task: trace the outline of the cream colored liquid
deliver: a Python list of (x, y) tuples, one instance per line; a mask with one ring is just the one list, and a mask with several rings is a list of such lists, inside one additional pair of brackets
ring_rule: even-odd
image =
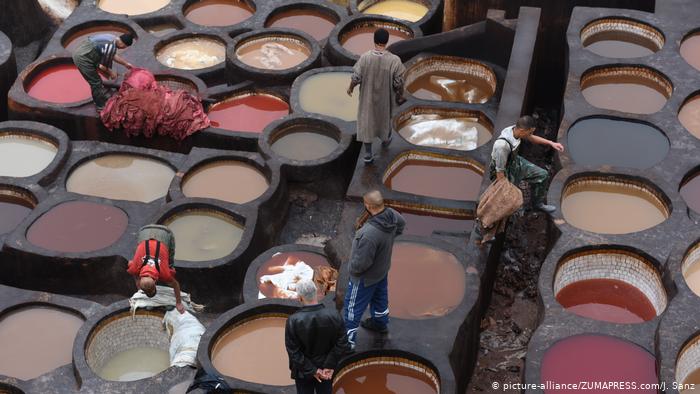
[(700, 260), (695, 261), (690, 263), (687, 269), (683, 270), (683, 275), (686, 283), (694, 293), (700, 296)]
[(187, 70), (201, 69), (214, 66), (221, 63), (225, 60), (225, 46), (221, 43), (212, 39), (200, 38), (187, 38), (170, 43), (161, 49), (157, 54), (158, 61), (164, 65), (173, 68)]
[(152, 377), (170, 367), (168, 351), (162, 349), (145, 347), (143, 348), (134, 348), (126, 350), (115, 355), (105, 364), (99, 373), (99, 376), (106, 380), (115, 381), (132, 381)]
[(679, 120), (684, 127), (688, 131), (697, 138), (700, 138), (700, 97), (695, 97), (684, 104), (679, 112), (678, 117)]
[(170, 183), (175, 174), (174, 170), (162, 162), (149, 158), (132, 155), (113, 154), (100, 157), (82, 164), (69, 175), (66, 185), (68, 191), (81, 194), (119, 200), (138, 201), (147, 203), (163, 197), (167, 194)]
[(411, 1), (403, 0), (383, 0), (369, 7), (362, 12), (366, 14), (377, 14), (410, 21), (415, 22), (424, 17), (429, 9), (422, 4)]
[(115, 14), (125, 14), (131, 16), (144, 14), (156, 11), (166, 6), (170, 3), (170, 0), (99, 0), (98, 3), (99, 8), (107, 12)]
[(357, 120), (357, 116), (359, 103), (359, 88), (356, 88), (352, 97), (349, 97), (346, 92), (350, 82), (351, 73), (345, 72), (327, 72), (313, 75), (304, 81), (299, 91), (299, 102), (303, 110), (307, 112), (320, 114), (335, 117), (343, 120), (352, 122)]
[(294, 160), (304, 161), (321, 159), (331, 154), (338, 146), (338, 141), (332, 138), (322, 134), (314, 132), (301, 132), (290, 133), (282, 137), (273, 143), (271, 147), (273, 151), (281, 156)]
[(445, 118), (435, 114), (425, 114), (421, 115), (413, 115), (410, 120), (403, 124), (398, 133), (409, 142), (415, 145), (425, 146), (466, 151), (475, 149), (480, 146), (485, 144), (490, 140), (492, 136), (491, 132), (474, 118), (465, 117), (461, 118)]
[(179, 260), (196, 261), (206, 261), (218, 259), (229, 255), (237, 247), (243, 233), (243, 227), (239, 224), (221, 214), (209, 211), (190, 211), (190, 212), (178, 215), (166, 224), (173, 231), (176, 241), (176, 246), (175, 258)]
[(188, 197), (212, 198), (239, 204), (251, 201), (262, 195), (269, 188), (269, 183), (266, 177), (254, 167), (246, 163), (234, 161), (221, 161), (202, 166), (187, 177), (182, 186), (183, 193)]
[(278, 42), (271, 41), (269, 42), (259, 42), (248, 45), (236, 51), (236, 55), (243, 63), (256, 68), (274, 70), (281, 70), (291, 68), (296, 66), (308, 59), (310, 52), (307, 47), (293, 42), (282, 41)]
[(0, 137), (0, 176), (17, 177), (26, 177), (35, 175), (45, 169), (53, 160), (57, 153), (57, 148), (52, 144), (48, 142), (37, 138), (33, 138), (20, 135), (4, 135)]

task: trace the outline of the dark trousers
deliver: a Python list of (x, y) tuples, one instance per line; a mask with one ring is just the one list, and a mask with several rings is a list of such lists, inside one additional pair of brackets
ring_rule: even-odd
[(85, 40), (75, 51), (72, 57), (74, 63), (83, 77), (90, 85), (93, 101), (98, 108), (103, 108), (108, 98), (107, 90), (104, 86), (98, 71), (99, 64), (101, 56), (94, 46), (89, 40)]
[(350, 281), (345, 293), (345, 299), (343, 313), (348, 339), (351, 345), (355, 344), (356, 333), (360, 323), (363, 314), (368, 305), (370, 306), (370, 315), (375, 324), (379, 327), (386, 327), (389, 321), (388, 290), (388, 276), (377, 283), (370, 286), (365, 286), (363, 280), (359, 280), (357, 284)]
[(313, 377), (302, 379), (295, 379), (297, 394), (332, 394), (332, 380), (323, 380), (319, 382)]

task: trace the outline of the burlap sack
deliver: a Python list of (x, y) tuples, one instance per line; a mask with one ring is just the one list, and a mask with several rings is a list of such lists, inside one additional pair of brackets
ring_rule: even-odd
[(490, 228), (501, 220), (508, 217), (518, 210), (523, 205), (523, 200), (522, 191), (505, 178), (494, 181), (485, 191), (482, 195), (479, 202), (476, 213), (480, 223), (485, 229)]

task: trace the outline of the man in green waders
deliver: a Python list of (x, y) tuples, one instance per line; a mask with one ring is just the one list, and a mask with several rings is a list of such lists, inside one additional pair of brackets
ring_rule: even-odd
[(113, 80), (117, 78), (117, 73), (111, 69), (113, 61), (123, 65), (129, 69), (133, 67), (130, 63), (116, 54), (118, 49), (125, 49), (133, 43), (133, 35), (126, 33), (118, 37), (110, 34), (98, 34), (89, 37), (80, 44), (73, 53), (73, 61), (83, 77), (91, 87), (92, 97), (98, 112), (102, 110), (109, 96), (100, 76), (100, 72), (104, 74)]

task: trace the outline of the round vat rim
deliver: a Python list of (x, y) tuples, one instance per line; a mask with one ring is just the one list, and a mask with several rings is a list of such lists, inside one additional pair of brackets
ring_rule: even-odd
[[(664, 73), (653, 67), (644, 64), (636, 63), (606, 63), (589, 67), (581, 73), (578, 85), (578, 89), (582, 92), (584, 83), (602, 76), (606, 76), (605, 73), (615, 72), (622, 75), (631, 75), (635, 72), (640, 72), (646, 75), (637, 75), (636, 77), (655, 84), (664, 92), (655, 89), (666, 98), (666, 106), (674, 93), (675, 87), (671, 79)], [(621, 112), (617, 110), (610, 110), (608, 111)], [(596, 107), (589, 103), (590, 106)], [(657, 111), (660, 112), (664, 109)]]
[[(673, 365), (674, 369), (673, 372), (674, 378), (678, 379), (677, 383), (684, 383), (684, 380), (679, 379), (678, 372), (678, 365), (681, 360), (682, 356), (692, 347), (697, 345), (700, 340), (700, 330), (696, 329), (691, 332), (680, 344), (678, 351), (673, 361)], [(699, 369), (700, 369), (700, 366), (699, 366), (691, 370), (691, 373)]]
[(207, 67), (189, 70), (172, 67), (160, 62), (158, 59), (158, 53), (171, 44), (188, 39), (204, 39), (210, 41), (214, 41), (223, 46), (224, 50), (224, 55), (226, 52), (226, 48), (228, 44), (226, 40), (215, 34), (207, 32), (202, 33), (202, 32), (183, 30), (179, 30), (163, 37), (153, 45), (152, 54), (154, 60), (158, 64), (165, 70), (178, 72), (189, 73), (200, 75), (217, 69), (225, 66), (226, 60), (226, 56), (225, 55), (221, 62), (215, 64)]
[(43, 71), (48, 69), (53, 66), (66, 64), (70, 65), (74, 65), (72, 59), (64, 54), (56, 54), (46, 57), (41, 57), (34, 61), (23, 70), (19, 75), (17, 79), (19, 89), (28, 100), (32, 107), (38, 107), (47, 106), (51, 108), (67, 109), (81, 107), (93, 102), (92, 96), (82, 100), (70, 103), (55, 103), (37, 99), (30, 95), (27, 91), (29, 85), (37, 75)]
[(199, 2), (204, 0), (185, 0), (184, 2), (178, 11), (182, 16), (186, 22), (199, 27), (209, 29), (230, 29), (248, 24), (257, 18), (260, 10), (262, 6), (258, 7), (257, 0), (227, 0), (233, 3), (243, 3), (251, 9), (252, 11), (251, 15), (247, 18), (237, 23), (229, 25), (222, 26), (200, 25), (187, 18), (187, 9)]
[[(108, 15), (117, 16), (123, 15), (132, 18), (144, 18), (157, 15), (159, 13), (164, 12), (165, 9), (171, 6), (174, 2), (178, 0), (169, 0), (168, 4), (167, 4), (156, 10), (145, 13), (131, 15), (125, 14), (119, 14), (110, 12), (103, 9), (99, 7), (99, 3), (103, 0), (94, 0), (94, 9), (98, 10), (98, 12), (102, 12)], [(82, 1), (84, 0), (79, 0)]]
[[(699, 90), (695, 90), (686, 96), (681, 103), (678, 108), (676, 115), (678, 121), (686, 132), (696, 139), (700, 139), (700, 134), (697, 135), (691, 131), (686, 128), (680, 121), (678, 116), (683, 108), (691, 101), (700, 100), (700, 88)], [(700, 26), (696, 34), (700, 37)]]
[(6, 196), (14, 197), (22, 200), (32, 206), (31, 207), (27, 207), (33, 210), (40, 202), (37, 194), (21, 184), (13, 184), (7, 183), (0, 181), (0, 200)]
[[(330, 2), (318, 2), (314, 0), (282, 0), (278, 5), (264, 12), (260, 18), (260, 27), (266, 29), (276, 29), (276, 27), (268, 26), (271, 19), (285, 12), (296, 10), (312, 10), (318, 12), (335, 19), (335, 24), (339, 24), (347, 14), (347, 11), (334, 3)], [(327, 41), (328, 37), (325, 39), (320, 41)]]
[[(215, 102), (205, 105), (205, 113), (209, 113), (214, 108), (218, 105), (224, 103), (251, 96), (265, 96), (274, 98), (286, 104), (288, 108), (288, 117), (292, 112), (292, 106), (289, 98), (280, 92), (272, 89), (246, 85), (242, 87), (225, 92), (210, 95), (210, 99)], [(233, 136), (237, 135), (248, 136), (257, 140), (264, 131), (264, 129), (259, 132), (255, 132), (235, 130), (213, 126), (207, 128), (218, 130), (222, 133), (232, 133)]]
[[(401, 19), (395, 19), (400, 21), (404, 21), (417, 26), (424, 26), (437, 14), (439, 9), (443, 6), (442, 0), (409, 0), (412, 2), (419, 3), (425, 6), (428, 10), (424, 16), (414, 22)], [(374, 0), (350, 0), (349, 3), (350, 10), (352, 15), (373, 15), (371, 14), (364, 14), (363, 10), (384, 0), (372, 1)], [(367, 1), (373, 2), (360, 10), (360, 5)]]
[[(135, 28), (128, 23), (122, 20), (98, 18), (99, 19), (88, 20), (72, 26), (67, 29), (60, 37), (59, 44), (65, 49), (67, 44), (69, 44), (69, 40), (71, 38), (81, 31), (88, 28), (102, 26), (116, 26), (122, 28), (134, 36), (136, 42), (142, 38), (138, 34)], [(76, 38), (73, 38), (70, 42), (71, 42)]]
[[(642, 37), (656, 46), (655, 53), (663, 49), (666, 43), (666, 36), (664, 32), (649, 22), (644, 21), (639, 18), (621, 15), (606, 15), (589, 20), (581, 27), (578, 34), (581, 46), (585, 49), (588, 47), (583, 45), (586, 40), (600, 33), (595, 31), (591, 32), (588, 31), (601, 24), (612, 23), (626, 24), (634, 29), (647, 30), (651, 36), (654, 36), (660, 42), (657, 42), (652, 38), (645, 37), (637, 32), (626, 31), (629, 33), (638, 37)], [(620, 29), (605, 29), (604, 32), (617, 31), (623, 31)], [(598, 55), (604, 58), (609, 57)]]

